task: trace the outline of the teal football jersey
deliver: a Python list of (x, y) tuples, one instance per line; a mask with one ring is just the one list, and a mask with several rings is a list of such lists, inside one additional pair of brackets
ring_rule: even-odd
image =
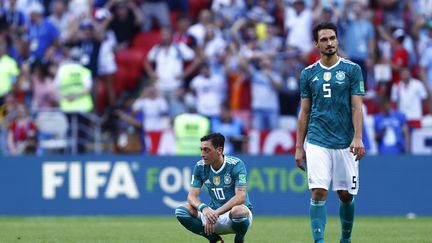
[[(216, 171), (208, 165), (205, 165), (203, 160), (198, 161), (194, 168), (191, 183), (192, 187), (200, 188), (204, 185), (207, 188), (211, 201), (208, 205), (213, 209), (219, 208), (233, 197), (235, 196), (235, 188), (245, 186), (247, 185), (247, 172), (244, 163), (238, 158), (231, 156), (224, 155), (224, 163), (220, 169)], [(252, 204), (250, 203), (248, 194), (246, 194), (246, 200), (244, 204), (249, 208), (252, 208)]]
[(307, 142), (323, 147), (335, 149), (340, 149), (349, 147), (354, 135), (354, 129), (352, 119), (351, 95), (365, 95), (364, 84), (361, 68), (356, 64), (341, 57), (336, 64), (328, 68), (322, 65), (319, 61), (307, 67), (302, 71), (300, 79), (301, 98), (307, 98), (311, 100), (311, 112), (307, 132)]

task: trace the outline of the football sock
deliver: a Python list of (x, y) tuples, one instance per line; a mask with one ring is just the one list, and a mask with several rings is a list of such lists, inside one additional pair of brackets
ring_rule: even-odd
[(347, 203), (340, 202), (339, 212), (341, 224), (341, 238), (340, 242), (343, 243), (349, 243), (351, 240), (351, 235), (354, 219), (354, 213), (355, 209), (354, 198), (351, 202)]
[(311, 227), (313, 238), (314, 238), (314, 242), (319, 243), (323, 243), (324, 241), (324, 234), (326, 222), (326, 218), (327, 214), (325, 205), (326, 201), (319, 201), (311, 199), (310, 208), (310, 213)]
[(243, 216), (239, 217), (233, 217), (232, 220), (232, 227), (236, 234), (235, 237), (235, 242), (243, 242), (244, 240), (244, 238), (250, 224), (250, 221), (248, 217), (244, 217)]
[(219, 236), (215, 234), (209, 235), (205, 234), (204, 230), (204, 226), (202, 224), (201, 220), (200, 220), (192, 215), (186, 207), (182, 206), (178, 206), (175, 211), (175, 215), (178, 220), (185, 228), (194, 233), (202, 236), (206, 238), (210, 241), (215, 241), (220, 238)]

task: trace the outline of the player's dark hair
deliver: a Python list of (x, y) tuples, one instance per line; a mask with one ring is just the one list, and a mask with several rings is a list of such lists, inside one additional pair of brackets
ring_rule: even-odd
[(330, 22), (322, 22), (324, 23), (320, 23), (313, 28), (313, 37), (315, 42), (318, 42), (318, 32), (321, 30), (326, 29), (330, 29), (334, 31), (336, 35), (336, 37), (338, 37), (337, 28), (338, 27), (334, 24)]
[(206, 135), (201, 138), (200, 141), (202, 142), (206, 141), (210, 141), (212, 145), (216, 148), (220, 147), (224, 148), (225, 138), (221, 133), (212, 133), (207, 135)]

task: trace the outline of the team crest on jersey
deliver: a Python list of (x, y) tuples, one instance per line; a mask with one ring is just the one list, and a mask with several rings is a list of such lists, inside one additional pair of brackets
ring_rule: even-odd
[(330, 80), (332, 75), (331, 76), (331, 72), (324, 72), (323, 77), (324, 81), (326, 81), (326, 82)]
[(224, 179), (224, 183), (227, 185), (231, 184), (231, 182), (232, 180), (230, 175), (229, 174), (225, 174)]
[(213, 184), (217, 186), (219, 186), (219, 185), (221, 181), (220, 180), (220, 176), (214, 176), (213, 179)]
[(345, 72), (343, 71), (337, 71), (336, 74), (336, 79), (340, 81), (344, 80), (345, 78)]

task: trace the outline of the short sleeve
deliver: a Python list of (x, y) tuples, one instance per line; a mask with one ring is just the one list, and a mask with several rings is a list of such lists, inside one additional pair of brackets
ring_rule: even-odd
[(192, 60), (195, 56), (195, 54), (194, 50), (193, 50), (184, 43), (179, 43), (178, 46), (179, 50), (181, 53), (182, 58), (187, 61), (188, 61)]
[(147, 55), (147, 60), (150, 62), (154, 62), (156, 58), (157, 49), (159, 49), (159, 45), (154, 45), (156, 46), (153, 46), (150, 50)]
[(143, 101), (141, 99), (137, 99), (132, 105), (132, 110), (135, 111), (142, 110), (143, 106)]
[(300, 79), (300, 86), (301, 98), (312, 98), (311, 91), (306, 75), (306, 70), (304, 70), (301, 72)]
[(362, 74), (361, 69), (359, 65), (355, 65), (353, 68), (350, 83), (351, 81), (351, 95), (364, 95), (365, 93), (364, 83), (364, 79)]
[(199, 166), (197, 165), (195, 165), (192, 176), (191, 181), (191, 187), (200, 188), (202, 187), (203, 183), (202, 179), (199, 172)]
[(245, 166), (243, 162), (238, 162), (235, 167), (234, 174), (235, 186), (238, 187), (242, 187), (247, 185), (247, 172)]

